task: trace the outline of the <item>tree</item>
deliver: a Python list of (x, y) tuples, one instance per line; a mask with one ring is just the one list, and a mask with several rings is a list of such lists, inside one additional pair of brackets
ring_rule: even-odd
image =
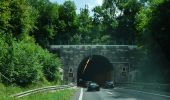
[[(6, 48), (7, 52), (4, 56), (5, 56), (4, 62), (5, 62), (4, 66), (2, 67), (6, 67), (1, 70), (1, 72), (5, 72), (6, 73), (2, 73), (11, 80), (12, 80), (13, 73), (12, 72), (14, 69), (13, 61), (14, 51), (13, 44), (15, 39), (18, 40), (22, 40), (22, 38), (25, 34), (29, 34), (29, 32), (33, 29), (34, 25), (34, 18), (32, 15), (31, 7), (27, 4), (26, 0), (15, 0), (11, 1), (7, 0), (2, 0), (0, 3), (1, 3), (0, 8), (0, 16), (2, 16), (0, 19), (0, 35), (4, 38), (5, 46), (6, 47), (2, 46), (2, 47)], [(6, 70), (7, 71), (2, 71), (2, 70)]]
[(11, 33), (13, 37), (17, 38), (17, 39), (21, 37), (23, 33), (24, 34), (29, 34), (29, 32), (33, 29), (34, 25), (34, 16), (32, 16), (32, 11), (31, 7), (27, 4), (26, 0), (16, 0), (10, 1), (2, 0), (1, 3), (2, 4), (1, 7), (2, 11), (1, 9), (1, 14), (0, 14), (2, 17), (0, 19), (0, 24), (1, 22), (0, 28), (1, 32), (5, 33), (3, 34), (10, 33)]
[[(92, 28), (93, 33), (98, 33), (95, 35), (97, 35), (93, 42), (97, 44), (109, 44), (113, 42), (111, 41), (115, 41), (115, 39), (113, 33), (118, 24), (116, 18), (116, 7), (113, 1), (111, 0), (104, 0), (103, 4), (101, 5), (103, 6), (96, 6), (93, 10), (94, 14), (93, 21), (93, 30)], [(104, 38), (108, 37), (107, 38), (107, 39)], [(101, 41), (100, 42), (100, 43), (97, 42)]]
[(5, 0), (2, 0), (0, 3), (1, 7), (0, 5), (1, 12), (0, 10), (1, 13), (0, 14), (1, 18), (0, 16), (0, 28), (1, 34), (6, 32), (8, 29), (6, 28), (9, 28), (10, 24), (9, 23), (10, 17), (11, 19), (10, 13), (11, 15), (10, 11), (10, 7), (9, 9), (10, 2)]
[(56, 38), (52, 41), (55, 41), (56, 44), (58, 44), (62, 41), (63, 44), (67, 44), (72, 36), (77, 33), (78, 26), (77, 22), (76, 7), (73, 1), (65, 1), (64, 4), (59, 6), (59, 21), (57, 29), (58, 33), (55, 37)]
[(79, 41), (83, 44), (84, 43), (89, 43), (91, 41), (92, 37), (92, 31), (91, 31), (93, 26), (92, 25), (92, 19), (89, 14), (88, 6), (86, 5), (85, 4), (85, 8), (81, 8), (80, 13), (78, 16), (78, 21), (79, 27), (78, 32), (80, 35), (78, 36), (81, 36), (81, 41)]
[[(59, 58), (50, 53), (46, 50), (42, 49), (39, 45), (35, 43), (34, 39), (30, 36), (29, 36), (32, 32), (31, 36), (35, 31), (38, 31), (34, 29), (42, 29), (46, 35), (43, 35), (43, 38), (45, 40), (47, 35), (48, 39), (53, 37), (56, 34), (53, 31), (56, 27), (58, 11), (58, 5), (56, 4), (52, 4), (47, 0), (39, 0), (35, 2), (42, 2), (40, 3), (42, 4), (37, 7), (33, 1), (31, 0), (1, 0), (0, 5), (0, 48), (0, 74), (5, 76), (6, 77), (2, 77), (2, 83), (9, 84), (16, 84), (20, 86), (26, 86), (32, 83), (43, 82), (46, 76), (50, 76), (51, 79), (48, 81), (55, 81), (59, 80), (58, 68), (60, 67), (59, 62), (60, 64)], [(53, 70), (52, 74), (44, 74), (44, 72), (43, 68), (46, 68), (49, 67), (48, 69), (52, 69)], [(38, 15), (39, 11), (38, 10), (42, 11), (41, 12), (41, 16)], [(43, 22), (43, 17), (47, 19), (48, 20)], [(41, 24), (39, 21), (37, 25), (37, 23), (40, 19), (41, 20)], [(44, 10), (42, 5), (46, 5), (44, 8)], [(47, 6), (46, 3), (48, 2), (49, 3)], [(42, 35), (39, 34), (39, 36), (42, 36)], [(41, 26), (43, 27), (38, 27)]]
[[(146, 6), (143, 7), (139, 12), (136, 17), (137, 20), (136, 20), (138, 32), (138, 39), (140, 46), (144, 48), (146, 52), (147, 55), (145, 55), (148, 60), (144, 61), (145, 62), (150, 62), (150, 65), (147, 65), (147, 68), (151, 69), (155, 69), (154, 73), (151, 75), (155, 80), (159, 81), (168, 82), (166, 81), (170, 82), (168, 77), (166, 76), (170, 75), (170, 72), (169, 67), (167, 67), (169, 64), (170, 59), (169, 57), (170, 53), (169, 52), (170, 48), (166, 45), (169, 45), (170, 43), (169, 39), (167, 38), (170, 36), (169, 33), (169, 16), (169, 10), (170, 2), (166, 0), (152, 0), (154, 1), (149, 1)], [(147, 74), (151, 73), (150, 72), (149, 70)], [(145, 65), (143, 69), (145, 68), (146, 69)], [(157, 77), (159, 76), (160, 78)]]
[(104, 0), (102, 6), (98, 6), (93, 9), (94, 13), (94, 17), (93, 21), (95, 25), (97, 24), (101, 26), (102, 26), (103, 29), (101, 30), (103, 31), (102, 34), (106, 35), (110, 35), (112, 39), (112, 43), (114, 43), (116, 41), (117, 44), (123, 44), (121, 43), (128, 44), (133, 44), (131, 43), (135, 41), (136, 28), (135, 25), (135, 16), (136, 14), (139, 10), (142, 4), (142, 3), (137, 0), (130, 0), (126, 1), (118, 0)]
[(58, 19), (59, 15), (58, 14), (58, 6), (57, 4), (53, 4), (48, 2), (45, 2), (47, 4), (43, 4), (45, 3), (43, 2), (38, 2), (40, 7), (38, 7), (35, 8), (38, 12), (39, 17), (38, 15), (37, 20), (36, 28), (32, 33), (32, 34), (35, 38), (37, 43), (39, 43), (42, 47), (46, 47), (49, 45), (50, 39), (51, 41), (54, 37), (55, 36), (57, 35)]
[(118, 0), (118, 2), (115, 2), (116, 6), (118, 10), (119, 15), (117, 16), (116, 20), (118, 21), (118, 25), (116, 29), (114, 30), (114, 34), (112, 35), (115, 35), (117, 39), (117, 42), (120, 43), (124, 42), (126, 44), (132, 44), (132, 43), (134, 44), (136, 36), (137, 30), (136, 32), (135, 21), (135, 16), (138, 12), (140, 9), (142, 5), (142, 3), (137, 0), (130, 0), (126, 1)]

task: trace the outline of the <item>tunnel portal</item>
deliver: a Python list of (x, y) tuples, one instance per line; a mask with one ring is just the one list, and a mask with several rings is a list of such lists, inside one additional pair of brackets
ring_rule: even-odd
[(77, 73), (77, 85), (80, 86), (84, 86), (87, 81), (92, 81), (98, 83), (100, 85), (101, 85), (106, 81), (113, 81), (113, 67), (109, 60), (105, 57), (100, 55), (91, 55), (93, 56), (89, 56), (83, 59), (79, 65)]

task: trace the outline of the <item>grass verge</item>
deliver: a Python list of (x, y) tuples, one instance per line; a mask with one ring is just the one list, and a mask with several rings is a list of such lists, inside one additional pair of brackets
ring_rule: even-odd
[(29, 96), (23, 97), (17, 100), (70, 100), (71, 97), (75, 92), (77, 90), (73, 89), (64, 89), (66, 90), (62, 90), (53, 92), (47, 92), (34, 94)]
[(32, 89), (40, 88), (43, 87), (56, 85), (56, 83), (50, 83), (46, 84), (48, 83), (44, 84), (38, 84), (38, 83), (30, 85), (26, 87), (12, 86), (5, 86), (4, 84), (0, 83), (0, 100), (14, 100), (14, 99), (10, 97), (10, 95), (22, 92)]
[(23, 91), (23, 89), (18, 87), (14, 87), (8, 86), (8, 87), (3, 85), (3, 84), (0, 83), (0, 100), (11, 100), (13, 99), (9, 96), (12, 94), (13, 94)]

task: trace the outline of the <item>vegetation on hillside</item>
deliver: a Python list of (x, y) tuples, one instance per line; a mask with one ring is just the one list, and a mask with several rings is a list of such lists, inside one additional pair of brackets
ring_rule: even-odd
[(33, 7), (29, 5), (28, 0), (1, 0), (0, 5), (0, 66), (1, 82), (7, 85), (17, 85), (25, 87), (33, 83), (48, 82), (46, 81), (52, 82), (56, 82), (56, 83), (60, 81), (59, 70), (60, 65), (61, 67), (60, 61), (58, 57), (50, 53), (49, 52), (49, 51), (44, 48), (44, 49), (35, 42), (35, 40), (30, 34), (37, 27), (35, 26), (37, 22), (38, 13), (36, 11), (35, 12)]

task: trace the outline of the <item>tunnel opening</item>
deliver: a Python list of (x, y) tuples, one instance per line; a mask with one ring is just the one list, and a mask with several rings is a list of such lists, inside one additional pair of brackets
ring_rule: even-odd
[(83, 59), (79, 65), (77, 73), (77, 85), (80, 86), (84, 87), (87, 81), (90, 81), (98, 83), (100, 86), (104, 84), (104, 82), (109, 81), (113, 81), (114, 79), (113, 71), (113, 67), (109, 60), (105, 57), (100, 55), (91, 55), (93, 56), (89, 56)]

